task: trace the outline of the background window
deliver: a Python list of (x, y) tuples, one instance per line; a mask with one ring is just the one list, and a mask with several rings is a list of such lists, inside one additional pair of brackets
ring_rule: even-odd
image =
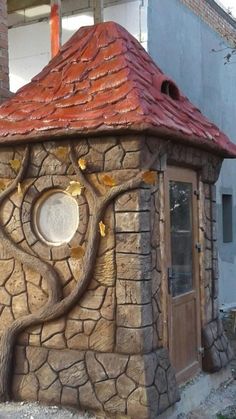
[(230, 194), (222, 194), (222, 203), (223, 231), (223, 241), (224, 243), (228, 243), (233, 241), (233, 232), (232, 213), (232, 195)]

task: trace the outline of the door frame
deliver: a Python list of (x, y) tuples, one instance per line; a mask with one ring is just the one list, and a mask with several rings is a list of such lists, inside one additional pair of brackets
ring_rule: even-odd
[[(192, 183), (193, 187), (192, 200), (193, 241), (192, 245), (193, 265), (193, 290), (195, 290), (196, 296), (196, 315), (197, 331), (196, 335), (197, 341), (197, 347), (201, 348), (201, 296), (200, 287), (201, 283), (200, 270), (200, 255), (196, 245), (199, 241), (199, 228), (200, 220), (199, 216), (198, 193), (197, 195), (199, 179), (196, 171), (187, 168), (172, 166), (167, 166), (164, 178), (165, 204), (165, 221), (166, 263), (167, 261), (166, 271), (171, 265), (171, 256), (170, 233), (169, 193), (169, 180)], [(168, 281), (168, 274), (166, 287), (167, 291), (167, 345), (169, 350), (170, 358), (171, 360), (173, 357), (173, 348), (171, 340), (172, 332), (172, 302), (175, 297), (172, 297), (169, 292)], [(187, 367), (179, 372), (176, 377), (178, 383), (182, 383), (194, 376), (201, 368), (202, 364), (202, 356), (199, 350), (196, 363)], [(182, 295), (183, 300), (184, 298), (188, 293)]]

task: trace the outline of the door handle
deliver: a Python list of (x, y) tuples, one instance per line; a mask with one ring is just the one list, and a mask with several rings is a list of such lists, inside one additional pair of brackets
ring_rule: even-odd
[(168, 270), (168, 292), (171, 296), (172, 295), (173, 287), (173, 283), (174, 275), (172, 267), (169, 267)]

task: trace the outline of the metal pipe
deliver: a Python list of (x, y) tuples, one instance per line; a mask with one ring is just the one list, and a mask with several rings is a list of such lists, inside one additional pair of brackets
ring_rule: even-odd
[(50, 23), (50, 28), (51, 48), (51, 53), (52, 59), (58, 53), (61, 45), (61, 0), (51, 0), (51, 4)]

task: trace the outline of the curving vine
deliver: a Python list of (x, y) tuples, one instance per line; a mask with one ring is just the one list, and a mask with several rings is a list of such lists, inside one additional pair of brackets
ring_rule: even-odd
[[(47, 281), (49, 293), (48, 299), (45, 305), (35, 312), (21, 317), (15, 320), (3, 333), (0, 344), (0, 401), (5, 401), (10, 399), (10, 395), (13, 353), (14, 348), (18, 335), (28, 327), (57, 319), (71, 310), (74, 306), (84, 294), (91, 280), (101, 237), (98, 226), (100, 221), (103, 220), (106, 209), (113, 200), (122, 193), (136, 189), (140, 186), (143, 181), (143, 172), (141, 171), (131, 179), (119, 185), (110, 188), (106, 194), (101, 195), (88, 180), (85, 175), (77, 164), (78, 158), (72, 145), (70, 147), (70, 158), (75, 172), (80, 182), (86, 189), (88, 196), (88, 203), (91, 215), (89, 219), (87, 235), (87, 241), (80, 278), (72, 292), (65, 298), (61, 299), (60, 281), (57, 273), (53, 266), (37, 257), (30, 254), (24, 250), (11, 239), (4, 230), (4, 226), (0, 225), (0, 239), (7, 252), (17, 260), (35, 271), (40, 273)], [(29, 157), (29, 147), (26, 147), (21, 169), (14, 180), (0, 195), (0, 207), (6, 197), (7, 197), (14, 191), (18, 184), (23, 178), (27, 168)], [(145, 170), (150, 169), (157, 158), (159, 154), (155, 154), (146, 166)]]

